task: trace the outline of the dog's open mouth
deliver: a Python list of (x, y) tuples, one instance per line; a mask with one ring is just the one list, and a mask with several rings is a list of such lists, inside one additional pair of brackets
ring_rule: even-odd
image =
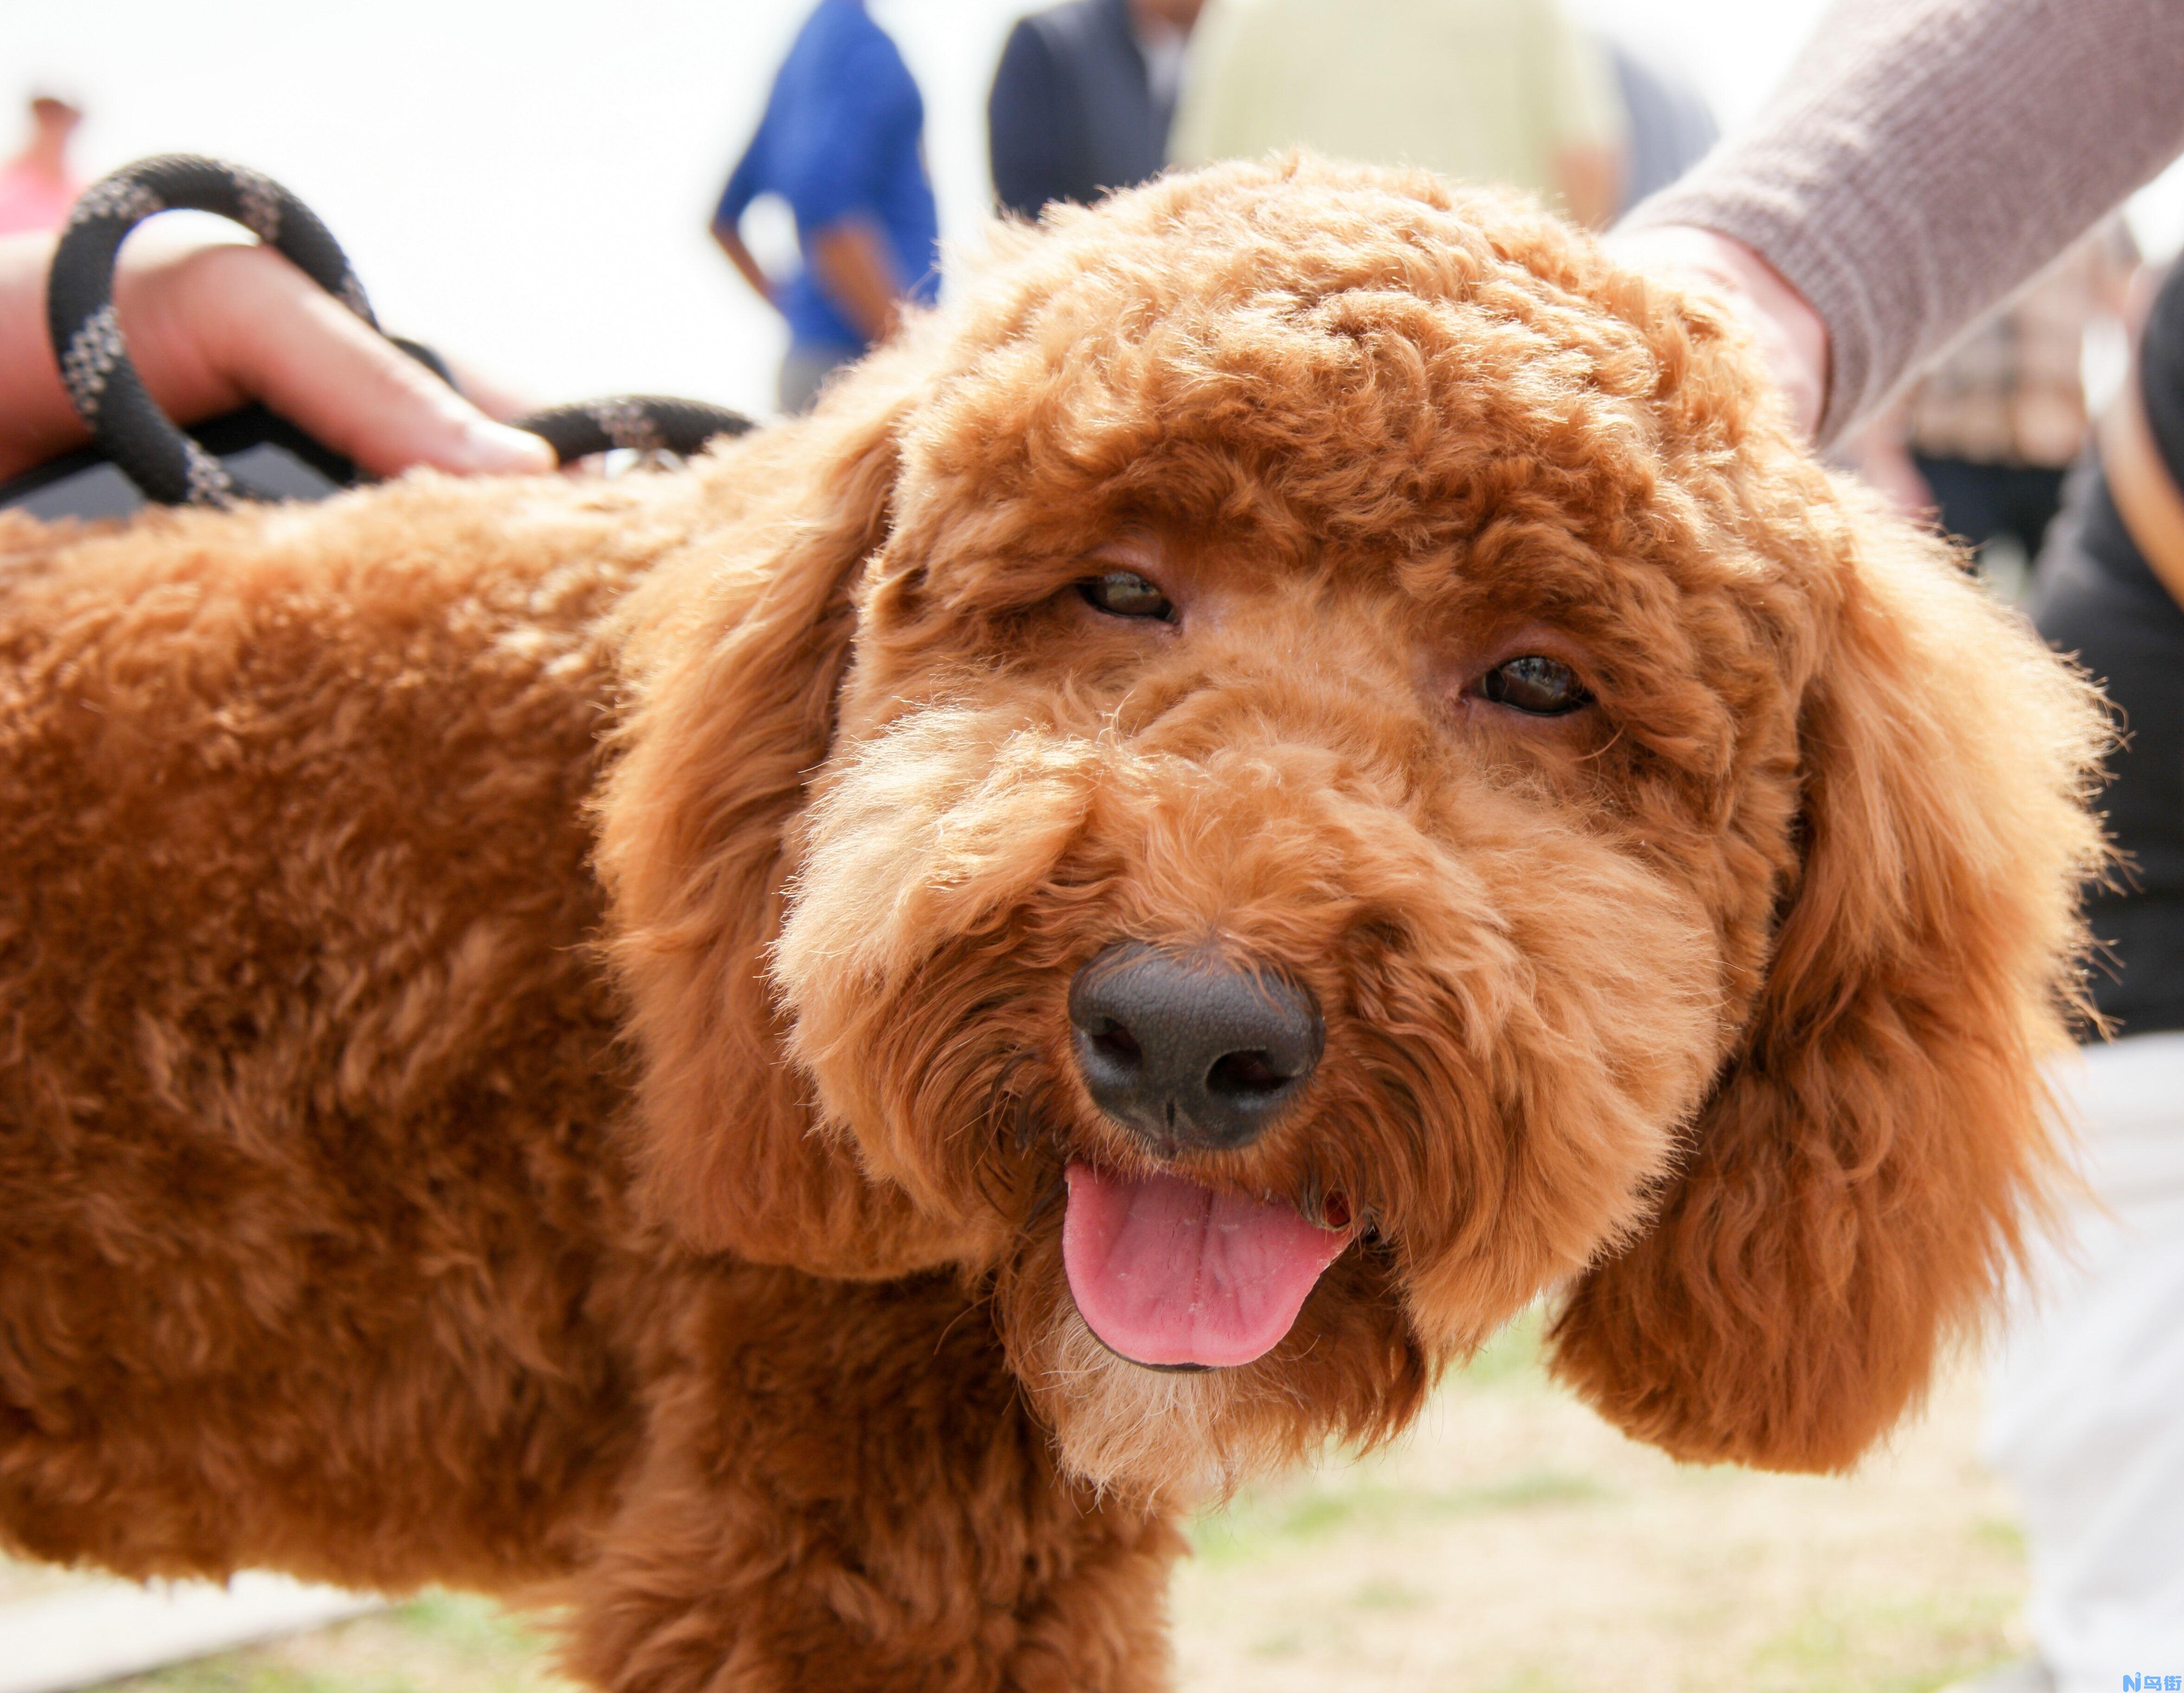
[(1228, 1367), (1248, 1363), (1267, 1353), (1285, 1336), (1320, 1275), (1351, 1242), (1353, 1229), (1317, 1227), (1293, 1208), (1217, 1192), (1167, 1174), (1127, 1179), (1074, 1161), (1069, 1165), (1062, 1253), (1070, 1289), (1080, 1314), (1101, 1343), (1128, 1361), (1151, 1367)]

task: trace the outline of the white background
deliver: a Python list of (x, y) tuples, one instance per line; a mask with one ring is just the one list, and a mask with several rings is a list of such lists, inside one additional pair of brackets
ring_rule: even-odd
[[(616, 8), (538, 0), (522, 5), (425, 0), (334, 5), (310, 0), (0, 0), (0, 152), (11, 151), (9, 102), (44, 83), (88, 108), (75, 156), (86, 176), (160, 150), (205, 153), (250, 164), (282, 181), (320, 211), (349, 251), (388, 326), (448, 348), (541, 402), (635, 390), (681, 393), (766, 411), (783, 336), (772, 314), (741, 286), (705, 232), (721, 184), (756, 120), (771, 75), (810, 0), (664, 0)], [(928, 103), (928, 146), (948, 239), (975, 242), (988, 200), (983, 103), (1001, 39), (1026, 0), (873, 0), (873, 12), (900, 41)], [(1730, 126), (1754, 111), (1823, 8), (1819, 0), (1580, 0), (1580, 10), (1692, 77)]]

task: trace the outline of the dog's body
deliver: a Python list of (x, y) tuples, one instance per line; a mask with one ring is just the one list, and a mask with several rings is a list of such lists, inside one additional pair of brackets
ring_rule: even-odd
[[(2078, 685), (1919, 543), (1802, 461), (1707, 310), (1649, 292), (1550, 220), (1406, 178), (1295, 165), (1167, 181), (1031, 238), (821, 410), (674, 475), (602, 485), (408, 482), (309, 510), (162, 518), (105, 537), (0, 530), (0, 1530), (28, 1552), (148, 1574), (265, 1564), (374, 1587), (436, 1580), (572, 1598), (575, 1664), (610, 1687), (1152, 1687), (1164, 1673), (1158, 1595), (1190, 1488), (1402, 1425), (1440, 1367), (1558, 1284), (1557, 1367), (1612, 1417), (1685, 1456), (1842, 1465), (1918, 1394), (1938, 1338), (1975, 1316), (2049, 1157), (2036, 1062), (2060, 1039), (2078, 943), (2073, 890), (2099, 851), (2081, 794), (2100, 726)], [(1131, 1032), (1167, 1039), (1145, 994), (1190, 999), (1178, 1026), (1289, 1015), (1298, 1053), (1216, 1102), (1149, 1099)], [(1186, 1319), (1146, 1278), (1169, 1261), (1199, 1277)]]

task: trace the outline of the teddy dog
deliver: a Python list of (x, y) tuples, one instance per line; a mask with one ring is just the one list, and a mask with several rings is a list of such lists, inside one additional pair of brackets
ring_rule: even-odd
[(1716, 307), (1623, 271), (1587, 237), (1525, 203), (1295, 158), (1176, 176), (995, 239), (957, 296), (790, 421), (660, 475), (464, 483), (422, 474), (313, 507), (152, 515), (120, 529), (0, 527), (0, 1524), (17, 1551), (148, 1576), (264, 1567), (387, 1591), (439, 1581), (564, 1605), (571, 1669), (610, 1690), (1155, 1689), (1167, 1678), (1161, 1590), (1192, 1501), (1323, 1448), (1399, 1431), (1442, 1371), (1545, 1294), (1557, 1374), (1622, 1428), (1688, 1460), (1840, 1468), (1910, 1406), (2038, 1217), (2057, 1153), (2038, 1065), (2068, 1039), (2083, 952), (2077, 890), (2103, 852), (2086, 800), (2105, 723), (2092, 691), (1919, 535), (1795, 446), (1747, 345)]

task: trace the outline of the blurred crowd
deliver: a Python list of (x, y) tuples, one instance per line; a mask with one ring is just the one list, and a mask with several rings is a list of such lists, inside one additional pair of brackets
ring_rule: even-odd
[(20, 149), (0, 165), (0, 236), (57, 228), (84, 186), (73, 170), (69, 159), (70, 142), (84, 114), (77, 105), (51, 92), (37, 92), (28, 99), (30, 132)]
[[(1162, 168), (1302, 145), (1335, 157), (1426, 167), (1464, 181), (1507, 186), (1539, 196), (1596, 228), (1689, 167), (1716, 139), (1715, 122), (1696, 90), (1633, 44), (1582, 28), (1557, 0), (1068, 0), (1022, 18), (1006, 39), (986, 108), (992, 180), (999, 209), (1031, 219), (1056, 201), (1084, 203), (1144, 181)], [(818, 0), (778, 71), (756, 133), (731, 175), (711, 223), (715, 239), (748, 283), (779, 309), (791, 332), (779, 389), (784, 410), (805, 409), (831, 372), (885, 336), (901, 302), (930, 299), (936, 285), (937, 212), (922, 156), (924, 112), (918, 89), (894, 44), (858, 0)], [(777, 196), (793, 213), (803, 262), (791, 275), (770, 276), (744, 242), (742, 221), (755, 200)]]
[[(1557, 0), (1066, 0), (1019, 19), (1006, 39), (986, 103), (989, 156), (996, 209), (1030, 219), (1056, 202), (1087, 204), (1165, 168), (1303, 146), (1334, 157), (1424, 166), (1462, 181), (1515, 187), (1600, 229), (1688, 170), (1719, 139), (1706, 100), (1650, 43), (1585, 27)], [(777, 73), (758, 129), (733, 170), (711, 220), (713, 237), (749, 285), (780, 310), (791, 335), (778, 385), (783, 410), (805, 409), (831, 373), (888, 335), (903, 302), (930, 302), (937, 289), (938, 215), (923, 158), (924, 104), (902, 54), (861, 0), (818, 0)], [(2124, 320), (2138, 259), (2121, 219), (2111, 219), (1930, 369), (1903, 398), (1837, 453), (1912, 515), (1932, 518), (1975, 549), (1983, 569), (2008, 596), (2020, 594), (2086, 436), (2088, 409), (2081, 375), (2088, 340)], [(744, 215), (764, 195), (785, 203), (794, 221), (801, 264), (771, 275), (743, 238)]]
[[(1651, 44), (1584, 26), (1559, 0), (1066, 0), (1019, 19), (1006, 39), (986, 103), (988, 150), (996, 209), (1029, 220), (1056, 202), (1088, 204), (1164, 169), (1302, 146), (1334, 157), (1424, 166), (1458, 181), (1518, 188), (1598, 229), (1684, 175), (1719, 139), (1706, 100)], [(807, 409), (830, 373), (887, 336), (902, 303), (931, 301), (937, 289), (938, 215), (923, 159), (924, 104), (900, 52), (860, 0), (820, 0), (804, 21), (714, 214), (712, 236), (749, 284), (781, 311), (791, 335), (778, 385), (783, 410)], [(1930, 518), (1973, 546), (1984, 571), (2009, 598), (2021, 595), (2089, 426), (2082, 372), (2088, 341), (2125, 320), (2138, 258), (2124, 223), (2114, 217), (1969, 334), (1896, 404), (1837, 453), (1913, 515)], [(755, 200), (770, 194), (793, 214), (802, 263), (784, 275), (768, 274), (744, 241), (741, 223)]]

